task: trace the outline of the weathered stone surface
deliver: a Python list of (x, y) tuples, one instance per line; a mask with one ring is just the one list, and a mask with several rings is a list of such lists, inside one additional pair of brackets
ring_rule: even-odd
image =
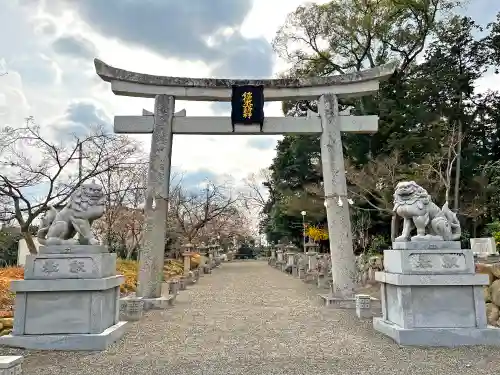
[[(319, 111), (324, 129), (320, 139), (323, 176), (327, 217), (330, 241), (331, 267), (334, 284), (334, 293), (340, 296), (354, 296), (354, 284), (356, 280), (355, 258), (353, 249), (349, 206), (347, 200), (347, 188), (341, 134), (337, 123), (339, 116), (338, 100), (336, 96), (327, 94), (322, 96), (319, 103)], [(337, 203), (339, 199), (343, 202), (342, 206)]]
[(491, 265), (488, 264), (478, 263), (476, 264), (475, 265), (475, 272), (488, 275), (489, 279), (489, 284), (493, 283), (495, 279), (495, 277), (493, 274)]
[(495, 304), (491, 303), (487, 303), (486, 306), (486, 312), (487, 320), (488, 324), (492, 325), (496, 325), (499, 318), (499, 309)]
[(22, 370), (21, 366), (23, 361), (23, 357), (21, 356), (0, 356), (0, 375), (20, 375), (22, 374)]
[(51, 253), (49, 254), (27, 255), (26, 259), (24, 275), (24, 280), (37, 279), (91, 279), (104, 278), (116, 275), (116, 262), (117, 258), (116, 254), (105, 253), (89, 254), (59, 254)]
[(133, 72), (113, 67), (98, 59), (94, 59), (94, 63), (96, 72), (103, 80), (108, 82), (115, 81), (121, 81), (148, 85), (165, 86), (190, 87), (211, 88), (230, 88), (234, 85), (247, 85), (264, 86), (264, 88), (295, 88), (317, 86), (343, 85), (348, 83), (361, 82), (377, 79), (385, 79), (392, 75), (397, 65), (395, 62), (380, 66), (372, 69), (340, 75), (333, 75), (321, 77), (290, 78), (272, 79), (221, 79), (201, 78), (179, 77), (159, 76)]
[(500, 263), (490, 264), (490, 270), (494, 277), (500, 279)]
[(435, 250), (428, 249), (426, 250), (410, 250), (406, 251), (394, 250), (388, 250), (384, 251), (384, 270), (389, 273), (408, 274), (457, 274), (474, 273), (475, 266), (473, 254), (471, 250), (443, 250), (445, 249)]
[(129, 296), (120, 299), (120, 321), (136, 321), (141, 319), (143, 315), (144, 311), (144, 301), (141, 299), (134, 296)]
[[(16, 293), (15, 300), (15, 313), (12, 334), (0, 337), (0, 345), (51, 350), (63, 349), (74, 350), (90, 350), (104, 348), (124, 333), (124, 323), (119, 321), (120, 305), (120, 286), (124, 281), (124, 277), (116, 274), (116, 254), (84, 252), (76, 253), (69, 251), (69, 253), (52, 253), (28, 256), (24, 279), (11, 281), (11, 290)], [(96, 248), (90, 244), (89, 248)]]
[[(374, 318), (374, 328), (392, 338), (401, 345), (451, 346), (500, 343), (500, 330), (487, 327), (487, 314), (484, 299), (484, 285), (488, 284), (488, 275), (476, 273), (473, 266), (465, 268), (470, 272), (464, 272), (458, 267), (453, 267), (457, 272), (437, 274), (433, 272), (426, 274), (409, 274), (382, 272), (376, 272), (376, 279), (381, 282), (382, 318)], [(496, 322), (499, 316), (494, 313), (498, 310), (490, 305), (489, 310), (490, 320)], [(427, 250), (430, 252), (448, 254), (451, 250)], [(396, 250), (389, 251), (395, 253), (410, 254), (415, 251), (403, 252)], [(432, 264), (429, 260), (425, 265), (431, 268)], [(463, 252), (473, 253), (471, 250), (459, 250)], [(384, 259), (387, 259), (387, 250), (384, 254)]]
[(164, 263), (164, 240), (166, 232), (166, 220), (168, 207), (167, 200), (169, 192), (172, 146), (173, 139), (172, 124), (175, 108), (175, 98), (164, 95), (158, 95), (155, 101), (155, 108), (154, 117), (155, 125), (152, 136), (145, 207), (145, 218), (144, 241), (139, 259), (139, 267), (137, 297), (156, 298), (161, 296), (162, 270)]
[(393, 242), (392, 245), (393, 250), (439, 250), (443, 249), (446, 250), (461, 250), (461, 243), (458, 241), (406, 241), (404, 242)]
[(64, 245), (51, 245), (49, 246), (40, 246), (38, 253), (39, 255), (52, 254), (95, 254), (108, 253), (108, 250), (106, 246), (96, 245), (70, 245), (72, 246)]
[(483, 289), (484, 299), (486, 303), (491, 302), (491, 296), (490, 287), (488, 286), (484, 286)]
[(500, 306), (500, 280), (496, 280), (491, 284), (490, 289), (491, 299), (494, 304), (498, 306)]
[(356, 294), (355, 296), (356, 310), (356, 314), (358, 318), (371, 318), (373, 315), (371, 309), (371, 301), (372, 297), (369, 295), (360, 294)]
[(475, 252), (473, 253), (483, 254), (488, 255), (497, 254), (495, 239), (491, 237), (488, 237), (484, 238), (470, 238), (471, 249)]
[[(94, 236), (91, 229), (92, 223), (103, 215), (105, 210), (104, 199), (104, 192), (103, 187), (93, 182), (85, 183), (76, 188), (65, 207), (59, 211), (51, 206), (42, 218), (40, 226), (37, 235), (39, 243), (43, 245), (73, 245), (77, 244), (86, 245), (98, 245), (99, 241)], [(77, 225), (74, 224), (72, 216), (76, 214), (78, 212), (77, 216), (81, 222)], [(72, 238), (78, 233), (78, 239)]]
[(48, 350), (52, 351), (56, 350), (81, 351), (96, 351), (105, 350), (111, 344), (116, 341), (124, 335), (126, 329), (127, 323), (122, 321), (110, 327), (103, 332), (98, 334), (77, 335), (67, 334), (43, 335), (9, 335), (0, 337), (0, 345), (10, 346), (20, 348), (39, 350)]
[[(432, 201), (432, 198), (428, 192), (414, 181), (401, 181), (396, 186), (394, 194), (394, 212), (404, 220), (403, 227), (401, 235), (396, 238), (394, 242), (402, 242), (415, 241), (415, 242), (455, 241), (460, 240), (461, 232), (460, 222), (455, 213), (450, 210), (447, 202), (443, 205), (441, 209)], [(416, 235), (412, 236), (411, 233), (414, 227), (416, 228)]]

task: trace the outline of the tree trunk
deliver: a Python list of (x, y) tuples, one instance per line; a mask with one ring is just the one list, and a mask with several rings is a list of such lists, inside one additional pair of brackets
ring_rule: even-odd
[(21, 228), (21, 234), (24, 239), (25, 239), (29, 252), (34, 255), (38, 254), (38, 252), (32, 236), (28, 228)]
[(459, 118), (458, 128), (459, 126), (458, 133), (458, 138), (457, 153), (455, 177), (454, 194), (454, 209), (455, 213), (458, 213), (459, 207), (459, 193), (460, 187), (461, 165), (462, 143), (462, 122)]

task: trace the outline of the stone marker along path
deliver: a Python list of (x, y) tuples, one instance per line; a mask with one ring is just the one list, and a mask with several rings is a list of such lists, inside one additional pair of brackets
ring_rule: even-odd
[(24, 373), (31, 375), (57, 375), (174, 374), (178, 375), (213, 374), (235, 374), (258, 375), (266, 374), (311, 375), (321, 374), (420, 375), (498, 374), (500, 366), (500, 349), (483, 347), (448, 349), (400, 348), (389, 339), (374, 331), (370, 320), (358, 320), (352, 311), (322, 308), (317, 299), (317, 289), (270, 267), (263, 261), (245, 261), (225, 264), (211, 275), (200, 279), (200, 283), (181, 293), (174, 308), (166, 311), (151, 311), (139, 322), (131, 323), (124, 338), (102, 353), (69, 352), (30, 352), (0, 347), (0, 355), (19, 354), (26, 356), (23, 366)]

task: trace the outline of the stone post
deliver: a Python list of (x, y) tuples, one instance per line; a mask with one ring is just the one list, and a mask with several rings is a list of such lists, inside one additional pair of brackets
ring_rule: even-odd
[(208, 253), (209, 251), (209, 264), (212, 269), (215, 268), (214, 255), (214, 250), (212, 246), (210, 244), (209, 248)]
[(371, 297), (370, 295), (360, 294), (356, 294), (355, 296), (356, 308), (356, 314), (358, 318), (372, 318), (371, 303)]
[(324, 94), (320, 99), (318, 107), (323, 129), (320, 140), (322, 165), (326, 207), (330, 245), (332, 277), (334, 284), (334, 295), (340, 298), (352, 298), (354, 293), (355, 265), (355, 258), (353, 250), (349, 206), (347, 200), (347, 188), (339, 119), (339, 109), (336, 95), (330, 94)]
[(171, 295), (177, 296), (178, 292), (179, 294), (180, 284), (178, 279), (174, 279), (169, 281), (169, 289), (168, 293)]
[(311, 251), (305, 254), (308, 256), (308, 272), (311, 272), (317, 269), (318, 260), (317, 257), (317, 253), (313, 251)]
[(298, 276), (300, 280), (305, 279), (305, 270), (303, 265), (299, 265), (298, 270)]
[(175, 100), (173, 96), (157, 95), (155, 99), (154, 120), (154, 126), (152, 138), (149, 164), (145, 211), (145, 228), (143, 244), (139, 254), (139, 269), (137, 293), (137, 297), (156, 298), (161, 297), (161, 288), (164, 258), (164, 241), (166, 233), (166, 220), (167, 216), (171, 161), (173, 135), (172, 126), (175, 108)]
[(0, 375), (22, 375), (22, 368), (23, 356), (0, 356)]
[(120, 319), (126, 321), (137, 321), (141, 319), (143, 315), (144, 309), (144, 300), (133, 296), (120, 299)]
[(186, 252), (182, 254), (184, 259), (183, 266), (184, 270), (183, 271), (184, 276), (188, 277), (190, 272), (191, 266), (191, 254), (190, 252)]
[(200, 271), (200, 275), (202, 275), (206, 273), (207, 264), (206, 263), (206, 255), (200, 251), (200, 262), (199, 267), (198, 267)]

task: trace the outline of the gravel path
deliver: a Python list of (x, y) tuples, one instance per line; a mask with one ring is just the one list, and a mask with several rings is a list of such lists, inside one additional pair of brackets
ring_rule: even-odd
[(261, 261), (244, 261), (224, 264), (212, 274), (201, 278), (199, 284), (180, 294), (173, 310), (149, 312), (140, 322), (130, 324), (126, 336), (106, 351), (98, 353), (60, 352), (29, 352), (0, 348), (0, 354), (25, 354), (24, 371), (26, 375), (57, 375), (174, 374), (178, 375), (221, 374), (270, 375), (274, 374), (303, 375), (368, 374), (372, 375), (403, 374), (420, 375), (498, 374), (500, 366), (500, 348), (479, 347), (454, 349), (434, 349), (400, 348), (389, 339), (374, 331), (369, 320), (359, 321), (352, 311), (328, 309), (319, 305), (315, 288), (276, 270)]

